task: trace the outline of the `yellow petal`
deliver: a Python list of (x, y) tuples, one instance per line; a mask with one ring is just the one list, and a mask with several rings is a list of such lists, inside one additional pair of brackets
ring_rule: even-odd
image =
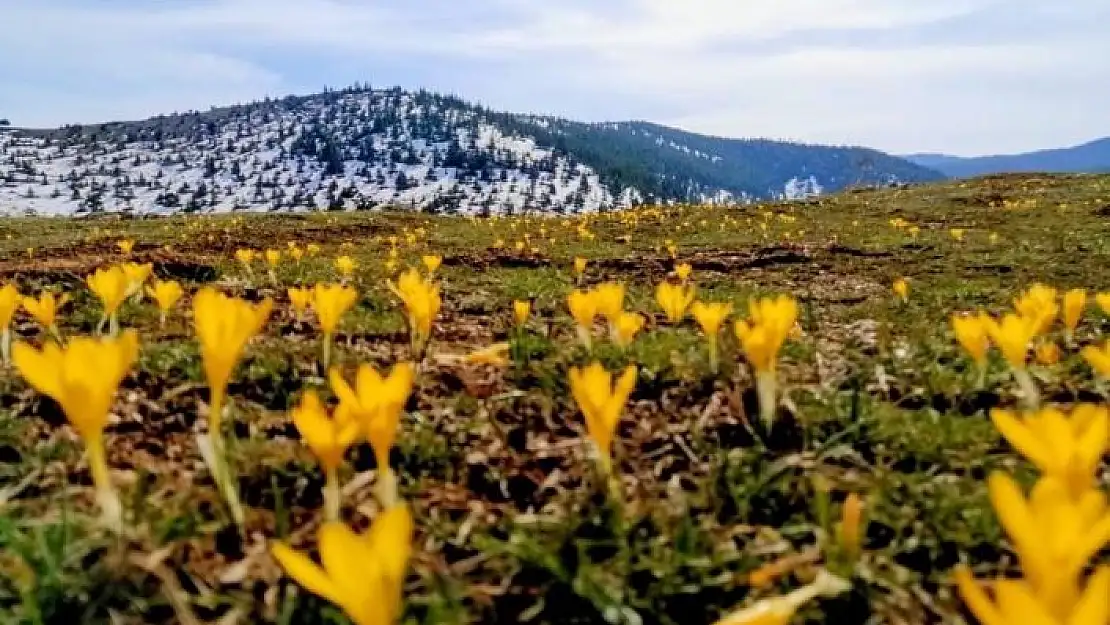
[(281, 543), (276, 543), (271, 546), (271, 553), (288, 575), (305, 589), (335, 604), (340, 604), (340, 594), (336, 586), (328, 576), (323, 569), (306, 556)]
[(970, 610), (982, 625), (1013, 625), (1005, 620), (995, 604), (990, 599), (966, 566), (960, 565), (954, 572), (958, 592)]

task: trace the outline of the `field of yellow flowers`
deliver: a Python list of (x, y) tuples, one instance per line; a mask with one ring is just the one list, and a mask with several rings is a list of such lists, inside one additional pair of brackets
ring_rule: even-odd
[(0, 225), (0, 623), (383, 624), (519, 623), (638, 624), (939, 623), (1106, 625), (1110, 622), (1110, 478), (1110, 176), (1007, 176), (933, 186), (853, 192), (806, 202), (738, 207), (653, 207), (586, 217), (445, 218), (405, 212), (6, 220)]

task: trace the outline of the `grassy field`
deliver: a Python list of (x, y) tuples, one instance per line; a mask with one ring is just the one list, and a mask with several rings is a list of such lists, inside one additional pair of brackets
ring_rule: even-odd
[[(1003, 469), (1028, 487), (1037, 473), (995, 430), (989, 410), (1018, 407), (1017, 385), (996, 349), (982, 383), (948, 324), (952, 313), (982, 309), (997, 316), (1033, 284), (1110, 291), (1110, 176), (1012, 177), (909, 188), (852, 192), (802, 203), (644, 209), (580, 219), (501, 218), (487, 221), (403, 213), (189, 216), (168, 218), (14, 219), (0, 221), (0, 279), (31, 295), (49, 288), (72, 297), (59, 316), (58, 331), (65, 338), (96, 333), (102, 309), (84, 281), (95, 270), (127, 259), (153, 263), (155, 277), (182, 281), (187, 294), (162, 326), (150, 300), (122, 305), (121, 327), (138, 329), (141, 355), (115, 396), (106, 436), (107, 460), (124, 505), (126, 530), (117, 534), (101, 528), (82, 442), (57, 404), (28, 386), (13, 366), (0, 370), (0, 623), (345, 623), (342, 611), (298, 587), (269, 555), (275, 539), (311, 553), (322, 518), (323, 474), (288, 416), (306, 388), (332, 399), (313, 315), (297, 319), (285, 288), (337, 280), (334, 258), (347, 254), (358, 263), (351, 281), (360, 295), (335, 338), (332, 362), (349, 376), (363, 362), (382, 369), (413, 358), (403, 310), (386, 280), (435, 253), (443, 302), (389, 459), (416, 525), (402, 623), (712, 623), (734, 609), (802, 587), (823, 568), (851, 581), (850, 592), (806, 603), (792, 623), (973, 623), (952, 584), (952, 569), (965, 562), (981, 577), (1016, 573), (1015, 554), (988, 501), (986, 476)], [(729, 322), (721, 334), (721, 368), (714, 374), (696, 323), (668, 324), (654, 299), (655, 285), (672, 277), (676, 263), (689, 263), (700, 300), (732, 302), (735, 319), (743, 319), (751, 297), (787, 294), (799, 301), (798, 329), (780, 354), (781, 399), (772, 428), (760, 422), (753, 379)], [(203, 283), (252, 301), (272, 297), (275, 310), (236, 368), (229, 387), (228, 450), (246, 517), (234, 523), (197, 448), (196, 434), (206, 429), (209, 397), (188, 296)], [(568, 370), (598, 359), (612, 372), (633, 363), (639, 370), (614, 441), (613, 489), (598, 474), (568, 382)], [(1080, 357), (1080, 349), (1110, 336), (1110, 319), (1092, 300), (1072, 338), (1058, 324), (1037, 341), (1059, 345), (1062, 357), (1029, 366), (1045, 403), (1107, 402), (1107, 386)], [(565, 300), (572, 289), (605, 281), (627, 285), (626, 309), (646, 314), (646, 326), (627, 349), (613, 346), (598, 328), (591, 351), (580, 345)], [(341, 518), (360, 530), (379, 514), (375, 456), (364, 442), (345, 455)], [(847, 557), (834, 529), (852, 492), (864, 500), (863, 555)], [(507, 364), (475, 364), (464, 356), (504, 340), (511, 343)], [(286, 252), (271, 273), (261, 260), (248, 269), (233, 256), (243, 248)], [(11, 325), (15, 339), (41, 346), (43, 330), (22, 310)], [(513, 329), (512, 300), (531, 300), (532, 314), (524, 330)], [(293, 261), (288, 245), (320, 250)], [(899, 277), (909, 284), (905, 301), (891, 291)], [(582, 277), (572, 270), (575, 256), (589, 259)], [(136, 242), (129, 256), (116, 246), (124, 238)]]

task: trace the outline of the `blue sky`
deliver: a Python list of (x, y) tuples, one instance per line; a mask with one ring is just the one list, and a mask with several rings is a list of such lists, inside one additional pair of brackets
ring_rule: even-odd
[(363, 82), (451, 92), (499, 109), (556, 114), (582, 120), (644, 119), (710, 134), (867, 145), (894, 152), (937, 151), (960, 154), (998, 153), (1073, 144), (1110, 134), (1110, 1), (1089, 0), (433, 0), (0, 0), (0, 117), (28, 127), (135, 118)]

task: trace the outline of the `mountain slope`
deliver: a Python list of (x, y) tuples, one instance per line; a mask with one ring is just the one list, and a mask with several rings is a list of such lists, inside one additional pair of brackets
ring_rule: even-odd
[(968, 177), (995, 173), (1020, 172), (1093, 173), (1110, 172), (1110, 136), (1069, 148), (1050, 149), (1018, 154), (977, 157), (958, 157), (939, 154), (919, 154), (909, 155), (904, 158), (919, 165), (937, 170), (951, 177)]
[(474, 214), (595, 211), (645, 202), (674, 201), (706, 202), (801, 196), (851, 185), (924, 181), (940, 178), (936, 172), (872, 150), (708, 137), (641, 122), (589, 124), (554, 118), (495, 112), (450, 96), (357, 86), (347, 89), (147, 119), (44, 130), (0, 129), (0, 213), (70, 214), (114, 210), (141, 212), (350, 209), (396, 206), (439, 212)]

